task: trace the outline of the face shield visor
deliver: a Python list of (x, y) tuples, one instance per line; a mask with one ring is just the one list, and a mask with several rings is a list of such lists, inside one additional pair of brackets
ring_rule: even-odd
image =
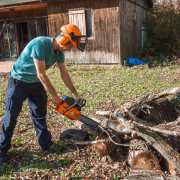
[(74, 35), (74, 32), (69, 33), (70, 36), (72, 41), (76, 43), (77, 47), (77, 49), (83, 52), (84, 52), (86, 44), (87, 44), (88, 40), (87, 41), (87, 36), (86, 35), (78, 36)]

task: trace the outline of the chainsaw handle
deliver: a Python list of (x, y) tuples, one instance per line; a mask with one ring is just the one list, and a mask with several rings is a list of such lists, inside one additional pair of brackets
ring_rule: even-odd
[(79, 101), (81, 100), (77, 101), (77, 102), (80, 107), (84, 107), (86, 103), (86, 99), (83, 99), (83, 101)]
[(50, 99), (47, 101), (47, 105), (52, 108), (55, 109), (55, 108), (48, 103), (52, 102), (52, 99)]
[[(49, 104), (51, 101), (52, 103), (52, 99), (50, 99), (47, 101), (47, 105), (52, 108), (56, 110), (58, 107), (59, 106), (54, 107)], [(62, 99), (60, 99), (60, 105), (62, 103)]]

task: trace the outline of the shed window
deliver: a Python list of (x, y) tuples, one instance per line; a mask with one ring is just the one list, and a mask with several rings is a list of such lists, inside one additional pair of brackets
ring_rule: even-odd
[(87, 35), (88, 39), (90, 39), (94, 38), (94, 31), (93, 10), (91, 9), (77, 8), (79, 9), (70, 9), (69, 12), (69, 22), (70, 24), (74, 24), (78, 26), (80, 30), (82, 35)]
[(141, 46), (142, 44), (142, 49), (146, 48), (145, 47), (145, 45), (147, 37), (147, 24), (142, 24), (142, 41)]
[(48, 32), (47, 19), (46, 17), (35, 17), (37, 18), (29, 19), (20, 19), (13, 21), (0, 22), (0, 61), (3, 60), (15, 60), (21, 53), (29, 41), (38, 36), (48, 36)]
[(86, 23), (87, 37), (93, 37), (92, 26), (92, 11), (91, 10), (87, 10), (86, 12), (85, 10), (86, 19)]

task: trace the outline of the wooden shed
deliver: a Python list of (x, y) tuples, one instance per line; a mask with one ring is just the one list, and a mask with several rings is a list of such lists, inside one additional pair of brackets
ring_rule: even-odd
[(0, 0), (0, 61), (10, 60), (14, 60), (18, 58), (21, 52), (28, 42), (35, 37), (40, 36), (47, 36), (56, 37), (60, 32), (60, 28), (62, 25), (72, 23), (78, 25), (82, 33), (88, 35), (88, 43), (85, 52), (81, 52), (74, 49), (70, 52), (66, 52), (66, 62), (70, 64), (78, 63), (81, 64), (108, 64), (123, 63), (127, 57), (134, 57), (141, 58), (141, 51), (144, 46), (146, 35), (146, 27), (148, 19), (148, 11), (153, 5), (152, 0)]

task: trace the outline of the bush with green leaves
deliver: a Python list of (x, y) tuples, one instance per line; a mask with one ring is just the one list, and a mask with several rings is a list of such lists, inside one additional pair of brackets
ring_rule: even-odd
[(180, 56), (180, 10), (179, 6), (174, 6), (169, 4), (164, 1), (164, 3), (160, 3), (150, 10), (149, 12), (147, 32), (148, 36), (146, 43), (146, 47), (143, 53), (147, 56), (156, 57), (161, 55), (162, 56), (172, 58), (174, 57), (179, 58)]

